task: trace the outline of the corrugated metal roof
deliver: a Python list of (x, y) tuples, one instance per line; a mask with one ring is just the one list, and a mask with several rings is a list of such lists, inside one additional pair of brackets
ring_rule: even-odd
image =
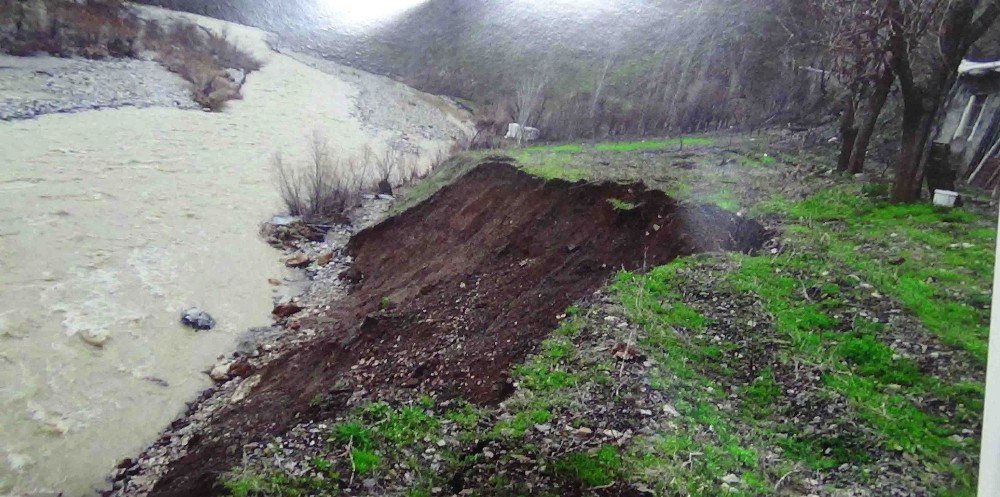
[(958, 69), (959, 75), (980, 76), (995, 72), (1000, 73), (1000, 61), (986, 62), (975, 62), (963, 60)]

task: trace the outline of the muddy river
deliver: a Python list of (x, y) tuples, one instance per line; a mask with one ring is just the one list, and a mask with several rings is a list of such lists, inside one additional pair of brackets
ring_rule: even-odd
[[(268, 324), (274, 290), (267, 279), (285, 277), (279, 254), (257, 237), (259, 223), (281, 210), (269, 158), (279, 150), (286, 162), (305, 160), (311, 133), (318, 130), (343, 154), (405, 141), (421, 155), (411, 165), (423, 168), (469, 129), (445, 102), (378, 77), (343, 68), (317, 67), (267, 49), (264, 32), (232, 25), (229, 34), (267, 61), (263, 70), (250, 76), (244, 96), (222, 113), (160, 108), (128, 108), (42, 116), (31, 120), (0, 122), (0, 433), (0, 495), (51, 492), (82, 496), (103, 485), (104, 477), (119, 460), (142, 449), (210, 382), (203, 372), (233, 348), (242, 330)], [(197, 333), (179, 325), (179, 312), (194, 304), (212, 313), (220, 324), (215, 330)], [(223, 23), (200, 20), (215, 30)]]

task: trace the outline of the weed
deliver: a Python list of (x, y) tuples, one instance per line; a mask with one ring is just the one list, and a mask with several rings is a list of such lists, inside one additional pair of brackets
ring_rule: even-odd
[(744, 393), (744, 400), (749, 405), (759, 411), (767, 411), (782, 394), (781, 388), (775, 380), (773, 370), (769, 368), (760, 374), (760, 376), (748, 387)]
[(604, 446), (594, 452), (579, 452), (569, 454), (555, 464), (556, 472), (570, 477), (589, 487), (599, 487), (608, 485), (615, 481), (617, 475), (622, 468), (622, 460), (616, 448), (612, 446)]
[(471, 430), (475, 428), (483, 417), (483, 413), (475, 406), (467, 402), (460, 402), (459, 406), (448, 411), (444, 417), (454, 422), (464, 430)]
[(346, 421), (335, 425), (332, 433), (331, 440), (347, 445), (364, 448), (371, 448), (374, 444), (373, 432), (359, 421)]
[(411, 444), (438, 430), (440, 421), (428, 413), (424, 408), (415, 406), (408, 406), (395, 410), (385, 403), (375, 403), (369, 405), (365, 410), (366, 417), (372, 420), (374, 427), (373, 432), (381, 439), (391, 444), (400, 445)]
[(383, 297), (380, 301), (379, 305), (379, 309), (382, 310), (387, 310), (391, 309), (394, 305), (393, 301), (388, 297)]
[(615, 198), (610, 198), (606, 200), (615, 210), (620, 211), (629, 211), (635, 209), (637, 206), (637, 204), (632, 203), (622, 200)]
[(493, 430), (494, 435), (518, 438), (524, 437), (528, 429), (537, 424), (541, 424), (549, 422), (552, 418), (552, 412), (545, 408), (538, 407), (516, 413), (512, 419), (500, 421), (495, 426)]
[(381, 459), (377, 454), (372, 451), (355, 447), (351, 452), (352, 465), (355, 471), (361, 475), (365, 475), (374, 471), (381, 466)]
[(577, 168), (570, 167), (555, 163), (551, 160), (538, 165), (528, 165), (523, 167), (523, 171), (546, 180), (553, 180), (558, 179), (573, 182), (585, 180), (589, 179), (590, 175), (586, 170)]

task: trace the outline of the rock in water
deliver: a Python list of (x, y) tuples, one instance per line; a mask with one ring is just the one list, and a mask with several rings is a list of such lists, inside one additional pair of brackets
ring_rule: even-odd
[(98, 330), (86, 330), (82, 330), (79, 334), (83, 341), (88, 344), (99, 348), (103, 347), (110, 337), (110, 333), (106, 330), (102, 329)]
[(181, 318), (181, 323), (197, 330), (211, 330), (216, 324), (214, 318), (206, 312), (196, 307), (192, 307), (184, 311)]
[(232, 362), (225, 362), (217, 365), (210, 371), (209, 375), (214, 381), (219, 382), (225, 382), (229, 377), (229, 373)]

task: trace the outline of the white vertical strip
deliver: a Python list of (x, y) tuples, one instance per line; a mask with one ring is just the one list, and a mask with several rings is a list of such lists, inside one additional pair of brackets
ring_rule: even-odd
[[(986, 379), (981, 454), (979, 473), (978, 497), (993, 497), (1000, 496), (1000, 271), (994, 268), (991, 321), (989, 339), (987, 372)], [(997, 243), (997, 260), (1000, 263), (1000, 243)]]
[(962, 136), (969, 123), (971, 117), (971, 113), (975, 103), (976, 95), (972, 94), (969, 98), (966, 106), (961, 116), (960, 121), (951, 139), (954, 140)]

